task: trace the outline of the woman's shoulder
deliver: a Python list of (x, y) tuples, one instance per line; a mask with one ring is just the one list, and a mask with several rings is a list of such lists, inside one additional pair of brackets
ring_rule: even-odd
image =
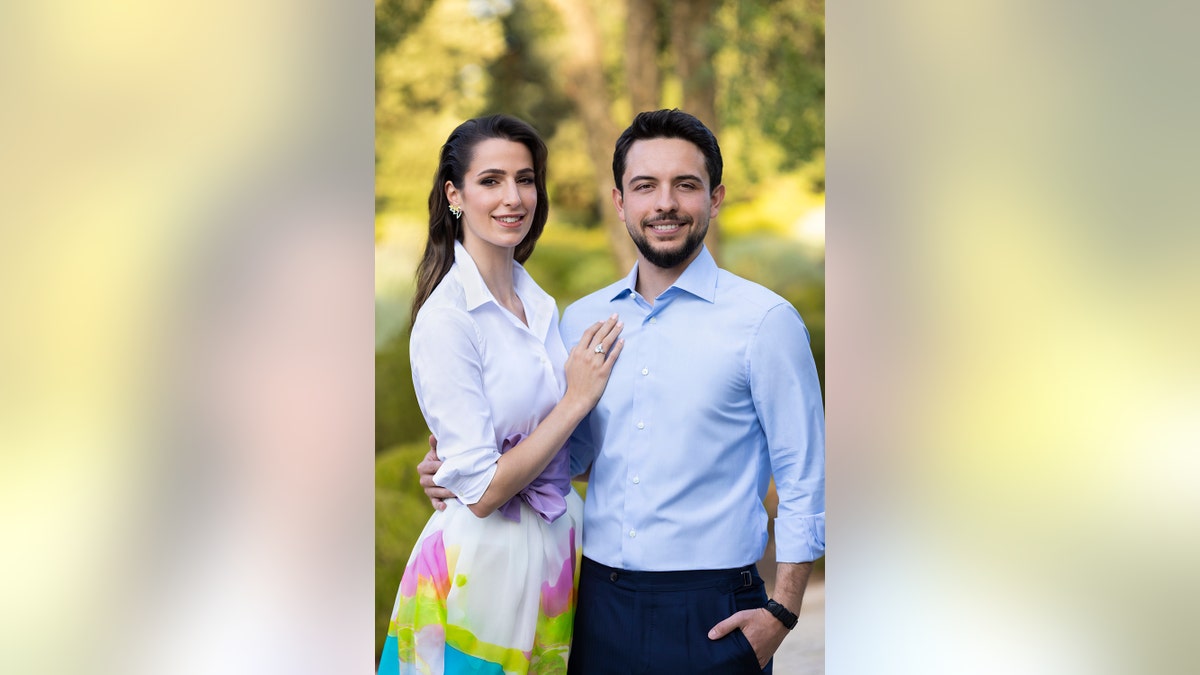
[(432, 336), (436, 338), (448, 332), (455, 333), (466, 331), (477, 335), (477, 329), (469, 311), (463, 286), (458, 277), (456, 269), (451, 269), (431, 293), (419, 310), (414, 322), (412, 334), (413, 338)]

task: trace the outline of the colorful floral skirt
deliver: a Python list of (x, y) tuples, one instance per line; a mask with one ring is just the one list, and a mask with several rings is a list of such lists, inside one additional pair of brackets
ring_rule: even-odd
[(420, 536), (407, 564), (398, 593), (378, 671), (380, 675), (417, 673), (431, 675), (470, 673), (484, 675), (565, 674), (574, 618), (582, 529), (582, 501), (572, 487), (567, 497), (567, 513), (548, 524), (523, 502), (520, 521), (515, 523), (496, 512), (480, 520), (459, 502), (450, 502), (445, 511), (433, 514)]

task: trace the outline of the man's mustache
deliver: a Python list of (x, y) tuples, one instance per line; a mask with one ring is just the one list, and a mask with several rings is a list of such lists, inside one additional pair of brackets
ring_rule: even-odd
[(679, 214), (678, 212), (669, 212), (669, 213), (658, 215), (643, 221), (643, 224), (647, 225), (651, 225), (662, 222), (678, 222), (684, 224), (692, 224), (692, 218), (688, 216)]

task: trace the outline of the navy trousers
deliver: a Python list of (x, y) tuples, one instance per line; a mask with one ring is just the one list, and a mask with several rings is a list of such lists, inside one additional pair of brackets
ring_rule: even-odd
[(772, 663), (760, 671), (754, 651), (739, 629), (716, 641), (706, 637), (711, 628), (737, 611), (765, 606), (767, 598), (762, 580), (754, 565), (732, 570), (665, 572), (633, 572), (607, 567), (585, 557), (582, 564), (572, 646), (568, 669), (569, 675), (617, 675), (678, 673), (724, 675), (771, 673)]

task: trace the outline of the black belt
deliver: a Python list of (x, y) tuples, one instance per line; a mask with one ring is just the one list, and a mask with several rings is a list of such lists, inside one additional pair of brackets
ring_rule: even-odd
[(750, 586), (760, 579), (755, 565), (751, 564), (740, 568), (711, 570), (655, 571), (633, 571), (610, 567), (583, 556), (581, 573), (597, 579), (603, 579), (624, 587), (659, 591), (682, 590), (717, 587), (727, 592)]

